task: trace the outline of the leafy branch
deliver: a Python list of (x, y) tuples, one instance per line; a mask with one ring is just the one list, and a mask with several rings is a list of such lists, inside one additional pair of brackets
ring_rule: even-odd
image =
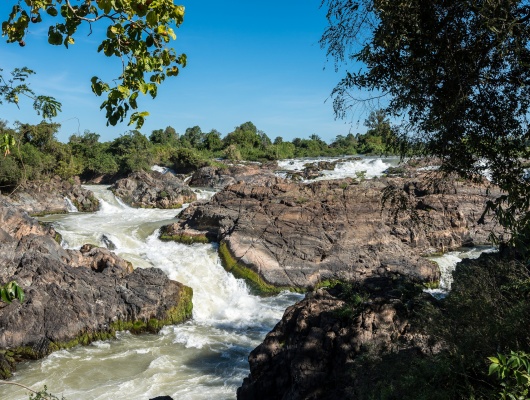
[(116, 57), (121, 60), (122, 68), (120, 76), (111, 84), (94, 75), (91, 81), (92, 92), (99, 96), (106, 94), (107, 98), (99, 107), (106, 110), (107, 125), (114, 125), (124, 120), (130, 110), (134, 111), (130, 117), (129, 125), (135, 124), (137, 129), (141, 128), (148, 113), (138, 111), (137, 97), (141, 94), (156, 98), (158, 86), (168, 77), (176, 76), (187, 61), (185, 54), (177, 54), (173, 48), (168, 47), (169, 42), (177, 39), (173, 27), (178, 27), (183, 21), (185, 7), (173, 4), (173, 0), (86, 0), (77, 5), (69, 0), (27, 0), (25, 6), (21, 1), (14, 5), (8, 19), (2, 23), (2, 33), (9, 43), (17, 42), (23, 47), (30, 23), (42, 23), (43, 15), (60, 20), (48, 28), (48, 43), (68, 47), (75, 44), (74, 37), (81, 23), (87, 23), (92, 33), (92, 24), (105, 19), (108, 23), (106, 37), (96, 49), (109, 57)]

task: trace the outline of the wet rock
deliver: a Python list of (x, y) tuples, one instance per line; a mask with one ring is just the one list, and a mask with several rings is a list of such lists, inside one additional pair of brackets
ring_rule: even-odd
[(163, 174), (155, 171), (148, 172), (142, 171), (130, 174), (127, 178), (119, 179), (111, 188), (114, 194), (128, 204), (134, 207), (151, 208), (180, 208), (185, 203), (189, 203), (197, 199), (196, 194), (180, 179), (170, 173)]
[[(439, 276), (438, 267), (421, 256), (466, 245), (478, 245), (486, 242), (492, 226), (488, 221), (484, 226), (477, 223), (487, 201), (499, 193), (493, 187), (488, 193), (485, 185), (454, 181), (443, 188), (433, 188), (422, 178), (413, 179), (387, 178), (359, 182), (353, 179), (315, 182), (306, 185), (276, 178), (261, 185), (236, 184), (229, 186), (215, 195), (207, 204), (194, 204), (179, 214), (182, 221), (165, 228), (169, 236), (176, 236), (190, 229), (202, 231), (205, 237), (213, 237), (226, 247), (227, 257), (255, 274), (257, 280), (278, 287), (308, 289), (327, 279), (359, 281), (376, 276), (391, 276), (395, 274), (405, 274), (418, 281), (437, 281)], [(383, 196), (387, 196), (388, 203), (408, 205), (409, 213), (396, 208), (395, 213), (381, 207)]]
[(66, 199), (70, 200), (77, 208), (80, 212), (93, 212), (99, 209), (99, 202), (95, 197), (91, 191), (83, 188), (78, 179), (74, 179), (72, 182), (63, 180), (58, 177), (55, 177), (48, 181), (34, 181), (28, 182), (20, 186), (15, 192), (10, 195), (10, 202), (14, 205), (21, 208), (32, 215), (39, 215), (59, 213), (64, 213), (68, 212), (68, 205)]
[[(40, 224), (21, 210), (11, 205), (6, 198), (0, 197), (0, 274), (0, 285), (15, 280), (25, 292), (26, 300), (22, 303), (16, 300), (9, 304), (0, 302), (0, 355), (4, 350), (14, 360), (43, 357), (53, 351), (97, 340), (114, 337), (116, 330), (147, 331), (156, 332), (164, 325), (178, 323), (191, 317), (191, 289), (170, 279), (159, 269), (133, 269), (131, 264), (106, 249), (86, 244), (79, 250), (66, 250), (56, 242), (54, 230)], [(7, 365), (0, 356), (0, 376), (6, 377), (11, 369), (3, 368)]]

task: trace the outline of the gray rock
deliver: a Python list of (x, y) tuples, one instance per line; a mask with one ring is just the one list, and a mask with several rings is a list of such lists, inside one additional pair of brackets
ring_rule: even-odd
[(170, 279), (159, 269), (133, 269), (131, 264), (106, 249), (88, 245), (83, 246), (81, 250), (65, 250), (54, 240), (55, 230), (42, 226), (23, 211), (12, 206), (5, 198), (0, 196), (0, 285), (15, 280), (25, 292), (26, 300), (21, 304), (17, 299), (9, 304), (0, 302), (0, 354), (12, 354), (7, 358), (0, 357), (0, 375), (5, 376), (13, 360), (42, 357), (55, 350), (79, 344), (87, 344), (93, 340), (113, 337), (116, 330), (128, 329), (138, 332), (159, 330), (163, 325), (181, 322), (191, 317), (191, 289)]
[[(488, 193), (485, 185), (453, 181), (443, 190), (430, 187), (423, 177), (410, 180), (391, 178), (362, 181), (348, 180), (320, 181), (305, 185), (275, 178), (262, 185), (237, 184), (229, 186), (215, 195), (207, 204), (193, 204), (179, 215), (182, 221), (166, 228), (166, 234), (177, 236), (189, 229), (204, 231), (206, 235), (226, 244), (232, 257), (257, 273), (267, 283), (275, 286), (310, 288), (322, 281), (332, 279), (360, 281), (375, 276), (390, 276), (394, 274), (405, 274), (418, 281), (437, 281), (439, 276), (438, 266), (421, 256), (462, 246), (486, 243), (492, 225), (488, 220), (484, 226), (477, 223), (487, 201), (500, 192), (493, 187)], [(409, 212), (397, 209), (395, 214), (382, 207), (382, 198), (390, 187), (396, 205), (407, 203)]]
[(162, 174), (155, 171), (147, 172), (143, 171), (130, 174), (128, 177), (118, 180), (111, 188), (114, 194), (128, 204), (134, 207), (153, 208), (179, 208), (185, 203), (189, 203), (197, 199), (196, 194), (180, 179), (170, 173)]

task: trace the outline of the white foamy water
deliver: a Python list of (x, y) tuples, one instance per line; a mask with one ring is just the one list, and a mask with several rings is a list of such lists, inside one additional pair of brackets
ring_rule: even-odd
[(64, 199), (67, 207), (68, 212), (78, 212), (78, 210), (77, 208), (72, 202), (69, 198), (65, 197)]
[(465, 258), (474, 259), (478, 258), (483, 253), (493, 252), (498, 251), (494, 248), (484, 246), (449, 252), (441, 256), (435, 257), (430, 257), (430, 259), (436, 262), (439, 266), (441, 275), (439, 288), (424, 290), (427, 292), (438, 298), (443, 297), (450, 291), (453, 280), (452, 272), (454, 271), (457, 264)]
[[(341, 179), (351, 177), (355, 178), (359, 173), (363, 173), (365, 178), (369, 179), (383, 175), (385, 170), (392, 166), (396, 166), (399, 162), (399, 158), (393, 157), (383, 158), (361, 157), (353, 157), (349, 158), (340, 158), (340, 161), (336, 165), (334, 170), (323, 170), (318, 178), (307, 181), (333, 179)], [(296, 172), (302, 171), (305, 165), (322, 161), (331, 162), (335, 162), (339, 159), (335, 158), (310, 158), (306, 159), (290, 159), (277, 161), (279, 169), (283, 171)], [(285, 176), (285, 172), (279, 172), (280, 176)]]
[[(19, 364), (13, 380), (39, 390), (46, 384), (50, 391), (69, 400), (95, 399), (99, 400), (146, 399), (166, 394), (176, 399), (235, 399), (237, 388), (248, 374), (248, 355), (280, 319), (288, 306), (301, 299), (301, 295), (286, 292), (274, 297), (262, 298), (252, 295), (243, 281), (236, 279), (222, 268), (214, 245), (187, 245), (158, 241), (157, 234), (160, 227), (173, 221), (179, 210), (133, 209), (116, 200), (111, 192), (100, 186), (89, 186), (101, 203), (101, 211), (91, 214), (70, 214), (46, 217), (62, 235), (68, 247), (77, 248), (86, 243), (103, 246), (103, 234), (118, 248), (114, 251), (140, 268), (159, 267), (170, 277), (192, 287), (194, 291), (194, 308), (192, 320), (180, 325), (164, 327), (158, 335), (132, 335), (127, 332), (120, 332), (117, 339), (57, 352), (42, 360)], [(0, 384), (0, 399), (28, 399), (25, 389)], [(201, 197), (207, 199), (215, 192), (203, 191)]]

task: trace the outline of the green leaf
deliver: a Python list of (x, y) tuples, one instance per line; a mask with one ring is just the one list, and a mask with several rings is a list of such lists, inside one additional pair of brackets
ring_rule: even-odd
[(158, 16), (156, 12), (152, 10), (148, 12), (146, 16), (146, 21), (149, 27), (155, 27), (158, 23)]
[(488, 374), (491, 375), (497, 372), (499, 368), (499, 364), (495, 363), (491, 363), (489, 367), (489, 371)]
[(57, 16), (58, 14), (58, 12), (56, 8), (52, 6), (48, 8), (47, 7), (46, 12), (53, 17)]
[(3, 302), (7, 303), (11, 303), (11, 300), (8, 298), (6, 290), (3, 288), (1, 288), (0, 291), (0, 297)]

